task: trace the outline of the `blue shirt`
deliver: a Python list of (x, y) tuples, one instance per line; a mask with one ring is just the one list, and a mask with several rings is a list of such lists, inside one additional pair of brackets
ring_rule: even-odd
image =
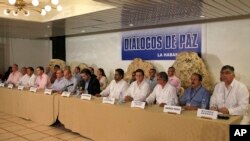
[(183, 95), (180, 99), (181, 104), (187, 105), (186, 104), (186, 103), (190, 103), (191, 105), (192, 106), (200, 108), (201, 107), (201, 103), (204, 98), (206, 105), (206, 110), (209, 107), (210, 95), (208, 91), (203, 87), (201, 85), (199, 86), (195, 89), (194, 90), (190, 87), (186, 89)]

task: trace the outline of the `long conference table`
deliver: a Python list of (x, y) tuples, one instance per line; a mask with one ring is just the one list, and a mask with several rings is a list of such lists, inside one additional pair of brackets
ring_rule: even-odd
[(48, 95), (43, 94), (43, 92), (32, 93), (28, 91), (21, 91), (14, 89), (0, 88), (0, 111), (35, 121), (42, 124), (49, 125), (53, 124), (58, 117), (59, 121), (67, 128), (84, 136), (97, 141), (153, 141), (151, 140), (160, 141), (221, 141), (229, 141), (229, 124), (238, 124), (242, 118), (241, 116), (231, 116), (229, 120), (210, 120), (196, 117), (196, 111), (183, 111), (181, 115), (168, 114), (163, 112), (163, 108), (156, 105), (146, 107), (145, 109), (131, 108), (129, 103), (110, 105), (112, 104), (103, 104), (101, 98), (93, 97), (91, 101), (86, 100), (82, 100), (78, 97), (74, 96), (69, 97), (62, 97), (58, 94)]
[(34, 121), (41, 124), (48, 125), (52, 125), (56, 120), (58, 116), (58, 108), (59, 96), (55, 95), (46, 95), (42, 92), (36, 92), (36, 93), (25, 90), (21, 91), (16, 89), (0, 88), (0, 111), (20, 117), (26, 119)]

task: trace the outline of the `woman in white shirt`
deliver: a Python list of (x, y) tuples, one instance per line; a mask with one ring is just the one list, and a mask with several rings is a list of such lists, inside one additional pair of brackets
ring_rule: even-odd
[(107, 87), (107, 83), (108, 83), (105, 72), (104, 71), (102, 68), (99, 68), (97, 71), (97, 78), (99, 81), (100, 85), (100, 89), (103, 90)]

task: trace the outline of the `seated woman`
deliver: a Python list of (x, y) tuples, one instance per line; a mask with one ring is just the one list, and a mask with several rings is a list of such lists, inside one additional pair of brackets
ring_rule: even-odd
[(99, 81), (100, 85), (100, 89), (101, 91), (104, 90), (107, 86), (108, 81), (107, 80), (106, 75), (103, 69), (101, 68), (100, 67), (97, 71), (97, 78)]

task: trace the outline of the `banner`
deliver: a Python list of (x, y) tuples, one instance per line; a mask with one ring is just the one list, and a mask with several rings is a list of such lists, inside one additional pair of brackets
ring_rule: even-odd
[(189, 25), (187, 26), (181, 26), (165, 28), (150, 29), (126, 32), (122, 34), (122, 60), (132, 60), (135, 58), (140, 58), (144, 60), (175, 60), (178, 53), (185, 51), (192, 51), (201, 54), (201, 25)]

